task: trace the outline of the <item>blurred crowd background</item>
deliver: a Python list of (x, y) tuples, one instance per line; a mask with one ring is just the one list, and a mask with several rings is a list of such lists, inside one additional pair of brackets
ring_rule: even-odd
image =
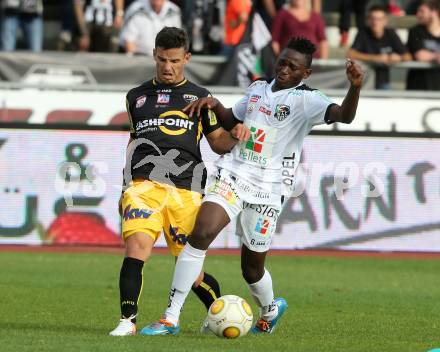
[(420, 61), (433, 65), (431, 70), (425, 69), (407, 78), (407, 89), (421, 89), (440, 90), (440, 25), (438, 0), (237, 0), (1, 0), (1, 12), (0, 23), (1, 35), (0, 46), (2, 51), (29, 50), (36, 52), (44, 50), (102, 52), (123, 53), (127, 55), (152, 55), (156, 33), (164, 26), (185, 27), (191, 39), (191, 50), (193, 54), (230, 57), (234, 55), (235, 48), (242, 42), (251, 21), (257, 14), (260, 21), (254, 22), (265, 27), (270, 36), (270, 49), (275, 56), (293, 35), (309, 38), (318, 48), (316, 59), (340, 59), (348, 57), (373, 65), (376, 72), (375, 89), (388, 89), (390, 85), (389, 66), (406, 61)]

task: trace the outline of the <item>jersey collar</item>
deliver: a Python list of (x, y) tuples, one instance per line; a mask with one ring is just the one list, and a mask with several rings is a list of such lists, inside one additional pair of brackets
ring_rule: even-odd
[(168, 85), (162, 84), (158, 82), (157, 82), (155, 78), (153, 78), (152, 83), (155, 86), (165, 86), (178, 87), (184, 85), (187, 81), (187, 79), (185, 78), (180, 82), (174, 85)]
[(285, 89), (282, 89), (275, 92), (272, 91), (272, 88), (275, 83), (275, 79), (273, 79), (271, 83), (267, 86), (267, 94), (270, 95), (275, 95), (279, 93), (287, 90), (291, 90), (296, 89), (301, 86), (305, 84), (304, 81), (301, 81), (297, 86)]

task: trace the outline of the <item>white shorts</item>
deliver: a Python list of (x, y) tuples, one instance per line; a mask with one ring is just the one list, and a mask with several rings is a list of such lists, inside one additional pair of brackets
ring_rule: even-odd
[(211, 175), (208, 180), (208, 185), (206, 195), (201, 202), (212, 202), (221, 206), (226, 212), (231, 220), (237, 217), (237, 235), (241, 237), (241, 242), (249, 249), (256, 252), (265, 252), (269, 250), (274, 232), (275, 234), (277, 220), (281, 211), (281, 197), (279, 204), (272, 204), (250, 203), (245, 200), (245, 196), (239, 190), (236, 183), (244, 180), (238, 180), (237, 176), (231, 174), (227, 171), (222, 169), (216, 174)]

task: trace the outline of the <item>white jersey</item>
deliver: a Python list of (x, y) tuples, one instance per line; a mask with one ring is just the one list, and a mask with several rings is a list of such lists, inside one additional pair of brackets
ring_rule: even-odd
[[(311, 89), (303, 83), (293, 88), (272, 92), (272, 87), (275, 81), (269, 83), (265, 81), (256, 81), (247, 88), (246, 94), (232, 109), (234, 116), (245, 124), (252, 131), (249, 141), (237, 143), (230, 153), (224, 155), (216, 163), (217, 167), (227, 170), (241, 179), (252, 184), (254, 189), (259, 189), (269, 192), (273, 195), (289, 195), (292, 185), (292, 181), (299, 162), (304, 138), (310, 131), (314, 125), (329, 123), (328, 115), (329, 107), (334, 104), (318, 90)], [(249, 199), (248, 202), (262, 202), (257, 199)]]

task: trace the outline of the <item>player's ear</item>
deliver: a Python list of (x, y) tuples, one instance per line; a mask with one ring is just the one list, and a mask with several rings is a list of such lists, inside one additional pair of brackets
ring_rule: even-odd
[(189, 61), (191, 57), (191, 53), (190, 52), (186, 52), (185, 55), (185, 61), (188, 62)]
[(156, 57), (156, 48), (153, 48), (153, 57)]
[(311, 74), (312, 73), (312, 69), (310, 68), (308, 68), (305, 70), (304, 71), (303, 79), (307, 79)]

